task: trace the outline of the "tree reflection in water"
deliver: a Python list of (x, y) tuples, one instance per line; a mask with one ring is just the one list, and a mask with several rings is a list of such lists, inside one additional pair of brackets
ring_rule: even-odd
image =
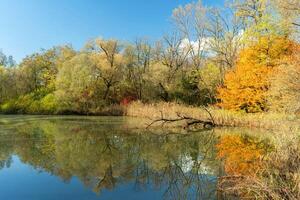
[(274, 149), (273, 145), (267, 140), (262, 140), (258, 138), (244, 134), (244, 135), (223, 135), (216, 146), (217, 150), (217, 157), (222, 160), (223, 160), (224, 164), (223, 164), (226, 176), (220, 177), (218, 181), (218, 188), (222, 193), (222, 197), (229, 193), (229, 198), (226, 199), (232, 199), (236, 196), (242, 199), (256, 199), (255, 194), (250, 191), (247, 187), (241, 186), (248, 180), (254, 180), (259, 173), (264, 167), (265, 156)]
[(113, 190), (121, 184), (134, 183), (134, 190), (163, 190), (163, 199), (216, 199), (216, 184), (220, 166), (216, 158), (215, 146), (217, 142), (215, 135), (211, 131), (186, 135), (178, 134), (172, 134), (158, 135), (144, 132), (140, 130), (134, 130), (122, 129), (127, 121), (118, 119), (118, 122), (113, 122), (114, 118), (99, 122), (94, 118), (68, 118), (53, 118), (41, 120), (14, 121), (10, 124), (10, 128), (0, 132), (0, 168), (10, 167), (12, 155), (17, 155), (23, 163), (29, 164), (39, 171), (45, 171), (59, 177), (66, 183), (70, 181), (72, 177), (76, 177), (95, 192), (100, 194), (103, 189)]

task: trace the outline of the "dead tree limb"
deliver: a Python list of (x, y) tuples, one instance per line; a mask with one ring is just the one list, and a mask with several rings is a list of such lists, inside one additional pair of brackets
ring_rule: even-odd
[(211, 121), (215, 127), (215, 121), (212, 114), (211, 113), (206, 107), (201, 107), (209, 114)]
[(213, 117), (209, 110), (205, 108), (204, 110), (209, 114), (210, 118), (210, 120), (202, 120), (187, 116), (184, 115), (177, 112), (177, 114), (176, 112), (177, 118), (165, 118), (162, 111), (160, 111), (161, 115), (162, 116), (158, 119), (154, 120), (149, 124), (148, 124), (146, 128), (148, 129), (149, 128), (155, 124), (159, 123), (163, 126), (166, 124), (183, 121), (186, 121), (186, 126), (185, 124), (184, 129), (186, 129), (195, 124), (203, 124), (203, 126), (205, 129), (209, 129), (215, 126), (214, 118)]

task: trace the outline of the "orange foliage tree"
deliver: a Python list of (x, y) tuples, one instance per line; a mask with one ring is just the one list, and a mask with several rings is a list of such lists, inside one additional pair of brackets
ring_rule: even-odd
[(241, 51), (235, 67), (232, 71), (230, 71), (225, 75), (224, 84), (223, 86), (218, 88), (218, 99), (221, 101), (217, 104), (222, 108), (234, 110), (243, 110), (247, 112), (259, 112), (267, 110), (268, 108), (266, 99), (268, 90), (270, 85), (270, 79), (275, 67), (279, 65), (279, 60), (291, 53), (293, 43), (288, 39), (281, 37), (270, 36), (268, 37), (261, 37), (257, 42)]

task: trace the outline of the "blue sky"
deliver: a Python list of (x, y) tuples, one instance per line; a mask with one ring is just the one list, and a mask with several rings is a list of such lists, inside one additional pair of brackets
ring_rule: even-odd
[[(192, 0), (0, 0), (0, 48), (6, 54), (13, 55), (18, 62), (24, 57), (43, 48), (47, 49), (55, 45), (66, 44), (71, 44), (78, 49), (88, 40), (100, 36), (106, 38), (113, 38), (132, 41), (137, 38), (142, 37), (146, 37), (153, 40), (158, 39), (167, 32), (170, 25), (170, 18), (173, 9), (180, 5), (192, 2)], [(218, 6), (222, 5), (224, 0), (202, 0), (203, 4), (210, 6), (216, 5)]]

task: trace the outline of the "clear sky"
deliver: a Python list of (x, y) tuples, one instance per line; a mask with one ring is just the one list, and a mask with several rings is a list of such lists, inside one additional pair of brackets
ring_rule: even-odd
[[(169, 30), (170, 24), (170, 18), (173, 9), (180, 5), (192, 2), (192, 0), (0, 0), (0, 47), (6, 55), (13, 55), (18, 62), (24, 57), (43, 48), (47, 49), (53, 46), (63, 44), (72, 44), (75, 48), (79, 48), (88, 40), (100, 36), (104, 38), (113, 38), (132, 41), (137, 38), (142, 37), (146, 37), (150, 39), (157, 39)], [(216, 5), (218, 6), (222, 5), (224, 0), (202, 0), (203, 4), (210, 6)]]

